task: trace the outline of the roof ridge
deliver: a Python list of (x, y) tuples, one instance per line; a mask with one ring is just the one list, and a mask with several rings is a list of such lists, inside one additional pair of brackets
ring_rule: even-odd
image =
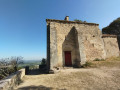
[(50, 19), (46, 19), (46, 23), (48, 21), (60, 22), (69, 23), (74, 23), (85, 24), (94, 25), (98, 25), (100, 24), (93, 23), (89, 23), (76, 21), (70, 21), (62, 20)]

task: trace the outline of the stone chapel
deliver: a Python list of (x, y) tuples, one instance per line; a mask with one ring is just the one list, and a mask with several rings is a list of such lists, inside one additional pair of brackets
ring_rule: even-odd
[(64, 20), (58, 20), (50, 19), (46, 19), (47, 25), (47, 63), (48, 69), (54, 69), (52, 68), (57, 67), (70, 66), (68, 67), (78, 66), (78, 67), (86, 63), (86, 61), (93, 60), (97, 59), (95, 58), (102, 59), (108, 58), (114, 56), (119, 56), (119, 49), (116, 35), (110, 35), (102, 34), (100, 29), (99, 28), (99, 24), (93, 23), (82, 22), (76, 21), (69, 21), (69, 16), (66, 16)]

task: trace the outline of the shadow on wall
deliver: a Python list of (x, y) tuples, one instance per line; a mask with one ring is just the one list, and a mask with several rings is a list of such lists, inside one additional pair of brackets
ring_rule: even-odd
[(44, 72), (39, 70), (40, 69), (33, 69), (28, 71), (30, 72), (26, 75), (35, 75), (46, 74)]
[(63, 55), (62, 53), (63, 57), (62, 55), (64, 64), (65, 66), (65, 53), (64, 55), (65, 51), (70, 51), (71, 53), (71, 55), (72, 65), (76, 67), (80, 67), (80, 55), (79, 48), (78, 37), (78, 33), (75, 27), (72, 27), (72, 28), (68, 34), (68, 35), (65, 36), (65, 39), (62, 45), (62, 49)]
[(48, 74), (47, 66), (45, 65), (39, 65), (39, 69), (38, 67), (36, 68), (34, 68), (30, 69), (29, 66), (26, 66), (25, 69), (25, 75), (37, 75), (44, 74)]
[(65, 89), (60, 89), (56, 88), (48, 87), (41, 85), (39, 86), (28, 86), (19, 88), (16, 90), (67, 90)]
[(26, 69), (26, 74), (24, 75), (37, 75), (44, 74), (48, 74), (46, 66), (45, 68), (32, 69)]

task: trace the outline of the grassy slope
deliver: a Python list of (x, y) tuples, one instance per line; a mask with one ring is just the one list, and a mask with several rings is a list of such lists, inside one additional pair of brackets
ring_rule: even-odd
[(120, 57), (112, 57), (110, 58), (109, 58), (105, 60), (97, 61), (92, 61), (87, 63), (89, 63), (88, 67), (98, 68), (102, 67), (106, 67), (111, 68), (116, 67), (120, 68)]

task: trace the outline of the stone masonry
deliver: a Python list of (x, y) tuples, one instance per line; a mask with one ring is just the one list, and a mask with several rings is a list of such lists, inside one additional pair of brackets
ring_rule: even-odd
[[(72, 65), (70, 66), (78, 65), (78, 67), (84, 64), (85, 64), (86, 61), (93, 60), (97, 58), (100, 59), (104, 59), (113, 56), (119, 56), (119, 50), (117, 41), (117, 37), (114, 35), (115, 36), (106, 35), (102, 35), (101, 31), (99, 29), (99, 25), (94, 23), (90, 23), (75, 21), (69, 21), (69, 16), (65, 17), (65, 20), (60, 20), (46, 19), (47, 25), (47, 61), (48, 69), (52, 69), (55, 67), (62, 67), (72, 63)], [(71, 59), (71, 63), (70, 61)]]

